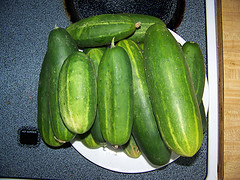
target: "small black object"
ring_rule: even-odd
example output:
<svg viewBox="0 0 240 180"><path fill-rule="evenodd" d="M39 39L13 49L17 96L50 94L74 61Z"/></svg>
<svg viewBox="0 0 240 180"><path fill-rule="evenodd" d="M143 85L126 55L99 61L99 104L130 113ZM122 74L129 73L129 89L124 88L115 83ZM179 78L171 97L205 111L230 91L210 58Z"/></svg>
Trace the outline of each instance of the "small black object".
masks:
<svg viewBox="0 0 240 180"><path fill-rule="evenodd" d="M148 15L154 16L159 18L171 29L176 29L180 24L182 20L184 15L185 5L185 0L170 0L172 1L166 0L130 0L132 1L126 0L64 0L66 10L70 18L70 21L73 23L85 18L92 16L103 14L129 13L143 14Z"/></svg>
<svg viewBox="0 0 240 180"><path fill-rule="evenodd" d="M33 127L22 127L18 130L19 138L19 142L20 146L35 147L37 147L38 146L40 142L40 138L39 133L37 128Z"/></svg>

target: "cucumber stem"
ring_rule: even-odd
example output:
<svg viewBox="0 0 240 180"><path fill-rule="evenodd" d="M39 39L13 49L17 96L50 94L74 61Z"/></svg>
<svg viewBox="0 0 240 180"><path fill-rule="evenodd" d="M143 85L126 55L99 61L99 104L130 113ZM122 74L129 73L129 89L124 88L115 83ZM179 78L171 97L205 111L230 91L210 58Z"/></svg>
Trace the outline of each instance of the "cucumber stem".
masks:
<svg viewBox="0 0 240 180"><path fill-rule="evenodd" d="M135 25L135 29L136 27L137 29L140 28L141 24L141 22L137 22Z"/></svg>
<svg viewBox="0 0 240 180"><path fill-rule="evenodd" d="M114 148L112 149L118 149L118 147L120 146L116 145L111 146Z"/></svg>
<svg viewBox="0 0 240 180"><path fill-rule="evenodd" d="M115 37L113 37L111 44L111 48L114 48L115 46L114 41Z"/></svg>

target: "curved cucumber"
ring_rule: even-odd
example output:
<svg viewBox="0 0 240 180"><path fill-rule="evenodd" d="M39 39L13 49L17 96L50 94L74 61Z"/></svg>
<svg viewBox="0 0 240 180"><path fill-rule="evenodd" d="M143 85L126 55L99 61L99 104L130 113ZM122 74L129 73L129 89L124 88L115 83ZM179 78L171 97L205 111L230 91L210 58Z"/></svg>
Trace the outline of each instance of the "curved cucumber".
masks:
<svg viewBox="0 0 240 180"><path fill-rule="evenodd" d="M133 101L132 80L132 76L131 65L127 54L122 47L113 47L106 50L103 56L99 66L98 73L98 103L100 122L101 131L105 140L114 146L123 145L129 140L131 133L133 121Z"/></svg>
<svg viewBox="0 0 240 180"><path fill-rule="evenodd" d="M125 144L122 146L124 153L128 156L132 158L138 158L141 154L141 152L137 144L136 143L136 142L133 136L131 134L129 141Z"/></svg>
<svg viewBox="0 0 240 180"><path fill-rule="evenodd" d="M63 65L60 72L59 77L59 84L58 91L59 105L61 116L65 124L69 130L77 134L82 134L88 131L91 127L94 121L96 115L97 99L97 85L96 76L93 63L92 62L87 55L82 52L76 52L68 56Z"/></svg>
<svg viewBox="0 0 240 180"><path fill-rule="evenodd" d="M47 63L48 57L47 52L46 54L43 61L39 78L38 90L38 94L37 99L38 104L37 121L38 127L41 137L46 144L53 147L58 147L62 145L63 144L59 142L54 138L54 134L52 130L50 119L49 109L48 98L48 79L47 74L48 70Z"/></svg>
<svg viewBox="0 0 240 180"><path fill-rule="evenodd" d="M134 110L133 108L134 114L134 121L133 126L132 133L143 155L153 164L157 165L161 165L165 164L170 160L171 152L166 145L162 139L160 134L158 128L153 112L151 102L149 96L149 92L146 80L144 69L143 56L140 49L134 41L130 40L122 40L116 45L124 48L128 55L129 56L132 68L133 83L134 99Z"/></svg>
<svg viewBox="0 0 240 180"><path fill-rule="evenodd" d="M156 17L148 15L138 14L122 14L128 17L133 20L134 23L140 23L140 27L138 28L136 28L136 30L128 39L132 40L137 43L140 43L144 41L145 34L148 28L152 25L156 23L164 24L164 22L160 19Z"/></svg>
<svg viewBox="0 0 240 180"><path fill-rule="evenodd" d="M99 118L98 109L97 110L95 120L93 125L91 129L91 133L95 141L99 143L105 143L105 141L102 135L100 126L100 122ZM92 49L88 51L87 55L89 56L93 63L95 68L96 76L98 72L98 67L99 65L104 52L102 49L96 48L92 48Z"/></svg>
<svg viewBox="0 0 240 180"><path fill-rule="evenodd" d="M125 16L118 14L101 14L103 15L98 15L87 18L79 21L73 24L69 25L66 29L73 38L77 43L79 47L94 47L99 46L106 45L111 43L113 37L115 37L115 41L118 41L129 36L130 35L135 31L135 25L133 21L129 18Z"/></svg>
<svg viewBox="0 0 240 180"><path fill-rule="evenodd" d="M201 50L199 46L196 42L188 41L183 45L182 49L185 56L186 61L188 65L192 79L198 103L199 105L202 100L204 90L205 80L205 67L204 58Z"/></svg>
<svg viewBox="0 0 240 180"><path fill-rule="evenodd" d="M49 84L48 88L49 94L49 104L50 114L53 131L57 139L61 141L69 141L75 137L75 133L73 133L67 129L63 122L61 117L60 114L58 102L58 81L59 73L63 63L68 56L74 52L78 51L78 49L76 43L66 31L65 29L61 28L55 28L50 32L48 40L48 48L47 46L49 59L48 62L48 70L49 68L48 74Z"/></svg>
<svg viewBox="0 0 240 180"><path fill-rule="evenodd" d="M165 142L172 151L182 156L191 157L198 151L202 143L203 133L201 119L198 104L190 74L189 69L186 62L181 48L166 26L159 24L154 24L147 30L144 43L144 62L146 69L146 74L150 95L152 101L153 109L161 134Z"/></svg>

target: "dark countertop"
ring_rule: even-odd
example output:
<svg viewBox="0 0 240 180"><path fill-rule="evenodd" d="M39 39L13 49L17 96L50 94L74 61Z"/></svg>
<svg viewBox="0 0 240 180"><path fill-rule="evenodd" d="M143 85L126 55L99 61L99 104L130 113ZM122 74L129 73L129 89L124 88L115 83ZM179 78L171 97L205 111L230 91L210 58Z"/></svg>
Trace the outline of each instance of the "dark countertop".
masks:
<svg viewBox="0 0 240 180"><path fill-rule="evenodd" d="M193 179L205 179L207 172L207 131L204 135L204 139L203 144L199 152L193 158L180 158L164 168L145 173L135 174L127 174L110 171L96 165L83 158L73 147L69 147L60 149L49 149L41 140L39 146L34 147L21 145L19 142L19 130L23 127L37 128L37 92L40 69L47 46L48 33L54 28L55 24L59 27L66 27L71 23L64 9L63 1L49 1L45 0L39 1L35 0L31 1L24 0L20 1L11 1L5 0L0 2L0 59L1 63L0 70L0 80L1 84L0 89L0 140L1 144L0 149L0 177L34 178L47 179L80 179L84 178L93 179ZM185 15L183 22L177 30L177 33L186 40L191 40L197 42L200 46L206 60L205 1L203 0L197 1L191 0L187 1Z"/></svg>

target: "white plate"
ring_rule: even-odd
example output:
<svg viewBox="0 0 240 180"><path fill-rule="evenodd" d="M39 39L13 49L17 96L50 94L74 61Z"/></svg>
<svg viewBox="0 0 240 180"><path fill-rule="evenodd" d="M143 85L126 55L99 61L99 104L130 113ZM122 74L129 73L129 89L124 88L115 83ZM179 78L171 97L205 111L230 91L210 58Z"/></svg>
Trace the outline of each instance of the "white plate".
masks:
<svg viewBox="0 0 240 180"><path fill-rule="evenodd" d="M90 149L84 146L79 139L76 138L71 142L73 147L84 157L93 163L106 169L118 172L127 173L139 173L146 172L161 168L162 166L155 166L150 165L142 155L139 158L135 159L128 157L125 153L121 151L117 152L112 150L109 148ZM205 107L205 111L207 115L208 107L208 84L206 80L203 98L203 102ZM182 45L185 43L185 40L178 35L174 32L170 30L170 31L178 42ZM172 153L170 160L165 166L176 160L179 156L174 153Z"/></svg>

